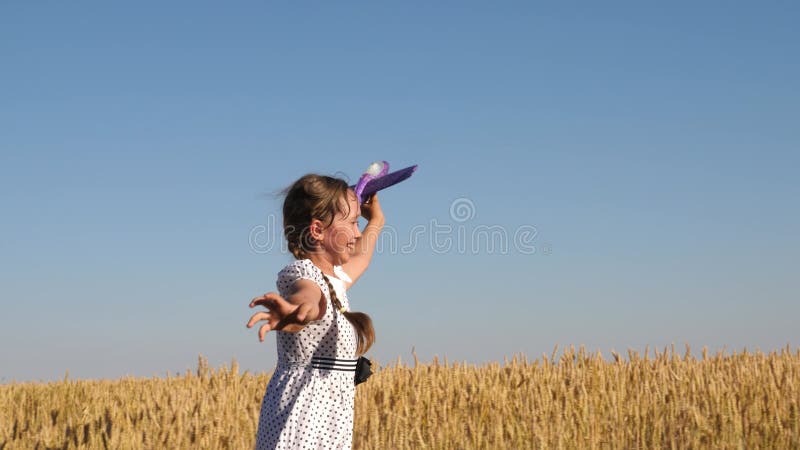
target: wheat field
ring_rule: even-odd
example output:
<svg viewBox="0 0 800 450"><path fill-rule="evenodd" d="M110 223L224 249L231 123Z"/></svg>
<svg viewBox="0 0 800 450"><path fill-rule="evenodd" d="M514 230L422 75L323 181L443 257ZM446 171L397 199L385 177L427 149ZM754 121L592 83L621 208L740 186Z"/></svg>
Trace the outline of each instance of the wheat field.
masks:
<svg viewBox="0 0 800 450"><path fill-rule="evenodd" d="M800 448L800 352L787 348L767 354L755 352L693 356L688 348L680 354L672 348L654 352L614 354L609 358L570 348L531 361L520 355L499 363L478 366L440 361L407 365L398 361L378 368L367 382L357 387L354 435L355 449L495 449L716 448L779 449ZM253 447L260 405L269 374L239 373L236 363L213 370L202 356L196 371L164 378L127 378L116 380L69 380L47 383L16 383L0 385L0 449L157 449L220 448L245 449Z"/></svg>

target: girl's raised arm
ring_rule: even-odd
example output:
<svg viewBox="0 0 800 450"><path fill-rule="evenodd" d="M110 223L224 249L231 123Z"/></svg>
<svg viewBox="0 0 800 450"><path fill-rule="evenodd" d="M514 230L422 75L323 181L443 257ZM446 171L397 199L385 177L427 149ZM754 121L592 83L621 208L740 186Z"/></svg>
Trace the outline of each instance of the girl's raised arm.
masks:
<svg viewBox="0 0 800 450"><path fill-rule="evenodd" d="M347 263L343 264L342 268L352 280L351 287L366 270L370 263L380 233L385 223L385 219L378 198L377 194L373 194L368 200L361 204L361 215L368 221L361 235L356 242L355 251Z"/></svg>

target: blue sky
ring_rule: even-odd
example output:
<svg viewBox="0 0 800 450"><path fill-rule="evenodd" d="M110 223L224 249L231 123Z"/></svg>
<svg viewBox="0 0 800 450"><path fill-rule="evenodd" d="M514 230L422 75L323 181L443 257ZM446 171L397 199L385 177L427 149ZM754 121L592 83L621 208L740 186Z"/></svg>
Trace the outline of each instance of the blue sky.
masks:
<svg viewBox="0 0 800 450"><path fill-rule="evenodd" d="M3 2L0 6L0 303L0 381L80 378L162 375L193 368L200 353L216 366L235 358L250 371L270 371L275 361L274 339L260 345L254 331L245 329L250 297L275 289L275 275L291 258L271 236L280 237L280 201L272 194L306 172L342 173L354 181L371 161L385 159L395 168L420 164L412 180L384 192L381 198L391 231L402 246L422 234L411 251L383 251L349 296L354 307L372 315L379 339L369 355L383 362L435 355L482 364L522 352L534 359L557 345L581 345L605 352L688 344L713 350L772 349L800 344L798 298L800 119L799 7L789 1L763 4L683 2L537 5L526 2L348 3L291 3L244 2L234 6L207 2L63 3ZM507 253L469 240L487 226L510 240ZM448 252L429 242L435 231L454 245ZM522 249L513 239L518 230L536 231ZM466 218L450 214L453 203L466 208Z"/></svg>

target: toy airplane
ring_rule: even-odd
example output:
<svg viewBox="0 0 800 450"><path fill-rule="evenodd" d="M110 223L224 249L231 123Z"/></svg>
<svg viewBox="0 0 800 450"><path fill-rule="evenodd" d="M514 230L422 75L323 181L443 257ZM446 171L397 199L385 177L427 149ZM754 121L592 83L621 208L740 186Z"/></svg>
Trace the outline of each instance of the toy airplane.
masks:
<svg viewBox="0 0 800 450"><path fill-rule="evenodd" d="M381 161L372 163L361 177L356 185L350 187L354 190L359 203L363 203L374 193L387 188L403 181L411 176L417 170L417 164L391 173L388 172L389 168L389 163L385 161Z"/></svg>

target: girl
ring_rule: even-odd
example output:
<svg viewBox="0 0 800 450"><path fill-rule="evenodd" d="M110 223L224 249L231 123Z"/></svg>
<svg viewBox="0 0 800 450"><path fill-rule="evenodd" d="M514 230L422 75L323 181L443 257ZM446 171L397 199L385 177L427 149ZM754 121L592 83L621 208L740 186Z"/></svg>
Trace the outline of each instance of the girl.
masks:
<svg viewBox="0 0 800 450"><path fill-rule="evenodd" d="M350 311L347 290L366 270L370 262L378 236L384 224L384 217L376 195L360 205L344 180L326 176L310 174L299 179L286 190L283 208L284 232L289 248L296 260L279 272L277 283L279 293L268 293L251 301L250 307L265 306L269 311L254 313L247 325L248 329L260 321L266 321L259 329L259 340L269 331L275 329L278 355L277 367L269 382L261 407L256 449L351 448L352 442L355 387L354 376L357 357L368 350L374 341L374 331L370 318L366 314ZM361 214L368 222L362 234L358 227L358 218Z"/></svg>

